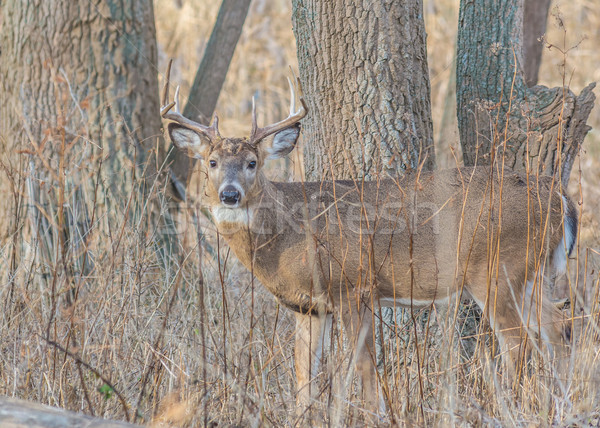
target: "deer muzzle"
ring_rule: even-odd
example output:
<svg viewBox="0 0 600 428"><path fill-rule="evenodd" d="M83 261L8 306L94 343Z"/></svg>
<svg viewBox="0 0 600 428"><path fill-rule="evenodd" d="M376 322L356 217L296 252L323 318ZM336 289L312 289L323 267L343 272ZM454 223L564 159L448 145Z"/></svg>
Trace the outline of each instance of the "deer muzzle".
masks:
<svg viewBox="0 0 600 428"><path fill-rule="evenodd" d="M239 203L241 196L240 192L233 186L230 185L225 187L220 193L220 199L223 204L227 206L235 207Z"/></svg>

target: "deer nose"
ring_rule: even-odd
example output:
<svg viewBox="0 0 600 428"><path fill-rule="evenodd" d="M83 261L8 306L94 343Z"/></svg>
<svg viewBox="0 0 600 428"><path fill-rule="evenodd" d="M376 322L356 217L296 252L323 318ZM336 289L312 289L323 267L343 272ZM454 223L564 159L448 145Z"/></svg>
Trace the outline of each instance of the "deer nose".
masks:
<svg viewBox="0 0 600 428"><path fill-rule="evenodd" d="M220 198L222 202L226 205L235 205L239 202L240 198L240 192L232 186L227 186L220 194Z"/></svg>

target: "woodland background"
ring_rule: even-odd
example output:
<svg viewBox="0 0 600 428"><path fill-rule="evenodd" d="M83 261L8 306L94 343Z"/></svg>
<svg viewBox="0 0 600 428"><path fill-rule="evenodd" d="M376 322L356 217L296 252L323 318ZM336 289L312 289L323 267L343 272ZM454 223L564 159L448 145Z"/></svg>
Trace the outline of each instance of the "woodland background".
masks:
<svg viewBox="0 0 600 428"><path fill-rule="evenodd" d="M55 214L33 219L62 218L62 206L77 207L76 198L86 199L95 232L86 238L87 256L77 256L77 271L70 271L61 260L61 234L33 236L27 227L29 190L16 155L44 158L43 153L31 147L10 148L3 145L0 186L5 202L0 208L0 376L0 395L25 399L102 417L189 426L209 425L301 425L307 421L294 415L293 320L253 279L229 251L201 210L203 173L194 173L188 188L189 203L173 211L165 198L160 212L177 224L180 253L174 258L164 257L156 242L172 233L167 224L148 231L139 225L148 218L144 200L137 200L133 188L125 188L123 202L97 198L98 157L91 144L77 156L79 164L93 166L84 174L90 182L83 195L68 187L68 180L58 187L63 203L51 207ZM521 405L499 389L486 369L485 358L477 353L465 362L457 356L446 359L440 349L425 346L430 342L410 336L398 346L403 356L394 391L394 411L409 424L526 425L560 421L564 424L582 425L599 423L600 380L597 373L598 327L592 323L580 331L581 351L577 359L567 401L549 401L542 374L535 372L523 383ZM289 0L253 0L216 108L222 135L244 135L250 131L251 98L257 94L261 122L275 122L286 114L288 66L298 70L295 41L291 23L291 5ZM600 80L600 9L594 0L553 1L545 40L555 46L544 50L538 83L551 87L566 84L577 94L590 82ZM424 6L437 168L453 167L462 162L456 121L455 60L458 0L424 0ZM219 3L196 0L154 0L158 54L156 71L161 80L169 58L176 58L171 78L187 96L219 10ZM587 123L592 126L571 174L569 193L582 204L578 267L570 276L587 280L588 291L598 287L594 250L600 248L600 108L594 107ZM302 150L295 150L290 159L269 165L269 177L278 180L297 180L304 176ZM361 425L363 414L348 404L340 415L329 408L319 417L349 425ZM413 357L416 345L422 347L425 378L419 379ZM13 126L0 116L0 139ZM126 175L135 176L134 168L123 162ZM427 323L419 333L429 335ZM58 162L56 171L69 170ZM130 212L122 207L140 207ZM66 145L64 151L79 149Z"/></svg>

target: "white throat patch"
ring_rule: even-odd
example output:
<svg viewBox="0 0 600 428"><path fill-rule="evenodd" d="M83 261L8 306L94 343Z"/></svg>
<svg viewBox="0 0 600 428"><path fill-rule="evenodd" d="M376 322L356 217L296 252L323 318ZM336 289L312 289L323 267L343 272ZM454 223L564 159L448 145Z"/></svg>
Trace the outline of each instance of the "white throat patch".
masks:
<svg viewBox="0 0 600 428"><path fill-rule="evenodd" d="M212 214L215 221L218 225L226 223L233 224L240 226L245 226L251 224L252 218L252 209L248 209L244 207L232 208L227 208L222 206L212 207Z"/></svg>

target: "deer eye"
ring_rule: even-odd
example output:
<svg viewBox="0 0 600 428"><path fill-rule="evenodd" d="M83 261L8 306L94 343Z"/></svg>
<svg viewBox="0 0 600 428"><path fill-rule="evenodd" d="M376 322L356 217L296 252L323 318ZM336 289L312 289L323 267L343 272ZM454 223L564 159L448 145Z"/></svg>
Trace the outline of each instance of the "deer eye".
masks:
<svg viewBox="0 0 600 428"><path fill-rule="evenodd" d="M256 161L251 161L250 163L249 161L248 168L250 169L254 169L256 166Z"/></svg>
<svg viewBox="0 0 600 428"><path fill-rule="evenodd" d="M212 168L216 168L217 164L218 163L214 160L210 160L209 163L210 167Z"/></svg>

